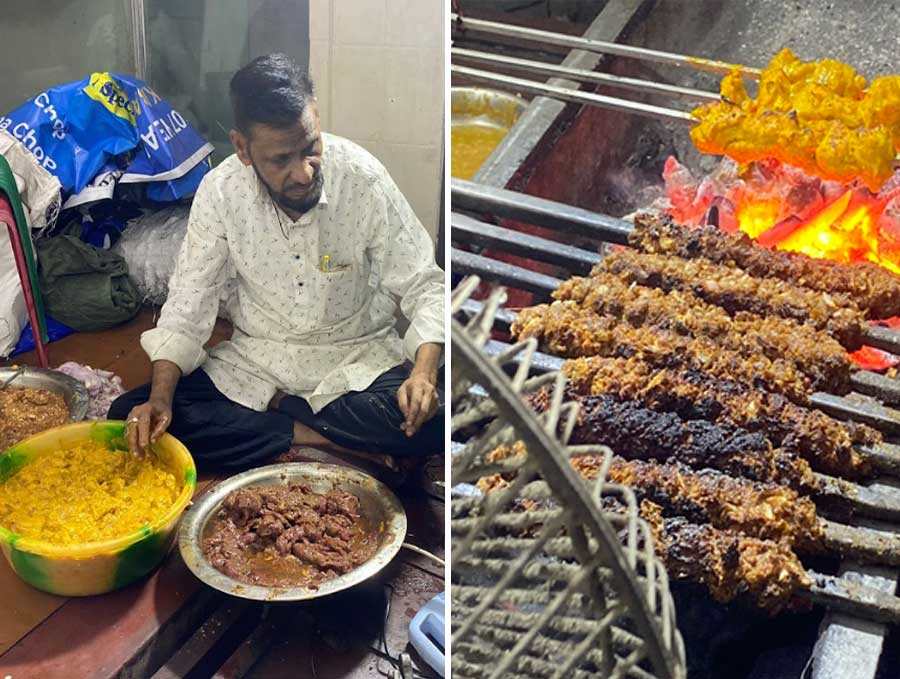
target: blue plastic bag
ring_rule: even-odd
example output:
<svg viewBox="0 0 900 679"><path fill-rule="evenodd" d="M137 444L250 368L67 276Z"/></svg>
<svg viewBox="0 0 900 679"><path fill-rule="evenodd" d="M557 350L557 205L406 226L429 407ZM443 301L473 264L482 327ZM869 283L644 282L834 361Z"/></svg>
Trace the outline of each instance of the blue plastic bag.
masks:
<svg viewBox="0 0 900 679"><path fill-rule="evenodd" d="M136 125L141 142L137 151L119 181L123 183L167 183L169 200L175 200L184 196L193 194L202 178L209 169L209 164L204 162L214 149L179 113L142 81L126 75L115 75L116 79L131 99L140 102L136 118Z"/></svg>
<svg viewBox="0 0 900 679"><path fill-rule="evenodd" d="M86 79L49 88L10 113L0 118L0 129L6 129L32 153L39 163L58 178L65 193L78 193L94 179L98 172L112 157L119 156L135 148L140 141L136 120L136 105L108 73L95 73Z"/></svg>
<svg viewBox="0 0 900 679"><path fill-rule="evenodd" d="M16 346L10 355L10 357L31 351L35 349L34 335L29 321L23 329ZM59 322L47 315L46 320L49 341L52 342L63 338L74 333L75 330Z"/></svg>
<svg viewBox="0 0 900 679"><path fill-rule="evenodd" d="M0 117L0 129L7 129L27 148L46 169L59 178L65 198L64 208L111 197L117 183L147 184L151 200L169 201L192 195L209 168L208 157L214 149L179 113L142 81L126 75L97 72L82 80L49 88L7 115Z"/></svg>

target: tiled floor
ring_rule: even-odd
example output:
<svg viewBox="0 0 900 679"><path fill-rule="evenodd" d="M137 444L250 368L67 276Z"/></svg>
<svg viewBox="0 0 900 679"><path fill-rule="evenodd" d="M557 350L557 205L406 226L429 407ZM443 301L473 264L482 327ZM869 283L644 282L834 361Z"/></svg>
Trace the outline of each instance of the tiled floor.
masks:
<svg viewBox="0 0 900 679"><path fill-rule="evenodd" d="M27 586L12 573L5 560L0 560L0 601L4 601L4 615L0 619L0 676L12 675L16 679L85 676L116 677L125 666L142 663L152 672L167 660L154 651L163 637L184 639L208 613L207 589L189 573L175 550L162 566L144 581L110 594L71 600L44 594ZM365 637L360 619L385 619L384 634L391 656L407 650L407 627L415 611L443 588L442 568L424 558L404 550L380 575L340 599L325 599L310 607L296 607L303 624L292 630L281 630L247 677L362 677L389 667L372 649L382 650L379 640ZM154 325L155 309L145 309L133 321L106 332L76 334L48 345L51 367L70 360L117 373L129 390L150 380L150 364L139 343L140 333ZM418 489L407 489L399 494L409 520L408 541L443 556L443 503ZM220 320L214 331L210 345L228 337L231 327ZM34 353L16 357L4 364L37 365Z"/></svg>

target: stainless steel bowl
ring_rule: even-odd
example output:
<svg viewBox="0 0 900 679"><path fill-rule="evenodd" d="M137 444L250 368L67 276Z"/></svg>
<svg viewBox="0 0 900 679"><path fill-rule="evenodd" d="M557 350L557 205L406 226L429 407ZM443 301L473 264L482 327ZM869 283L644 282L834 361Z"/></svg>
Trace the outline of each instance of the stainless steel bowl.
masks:
<svg viewBox="0 0 900 679"><path fill-rule="evenodd" d="M389 563L399 550L405 538L407 527L406 514L398 499L388 487L371 476L350 468L322 463L285 463L250 470L226 479L189 508L183 518L178 537L181 554L189 569L201 580L215 589L242 598L266 601L298 601L322 597L350 587L373 576ZM325 493L335 488L351 493L360 499L360 511L373 527L378 527L380 543L372 558L349 572L322 583L315 589L302 587L278 588L251 585L232 579L212 566L203 555L201 540L208 522L213 518L223 500L234 490L250 486L286 484L298 482L308 484L314 492Z"/></svg>
<svg viewBox="0 0 900 679"><path fill-rule="evenodd" d="M81 421L86 417L89 403L89 395L83 383L61 372L46 369L29 367L1 367L0 372L0 385L5 382L21 369L21 373L9 384L8 389L23 388L45 389L59 394L64 398L73 422Z"/></svg>
<svg viewBox="0 0 900 679"><path fill-rule="evenodd" d="M451 122L455 123L475 119L480 119L507 128L511 127L523 113L528 102L520 96L501 91L478 87L452 87L451 92Z"/></svg>

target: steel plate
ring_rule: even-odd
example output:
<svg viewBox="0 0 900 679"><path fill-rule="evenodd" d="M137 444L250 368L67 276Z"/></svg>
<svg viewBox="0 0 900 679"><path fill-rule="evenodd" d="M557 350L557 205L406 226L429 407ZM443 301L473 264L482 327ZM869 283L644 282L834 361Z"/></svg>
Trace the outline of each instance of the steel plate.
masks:
<svg viewBox="0 0 900 679"><path fill-rule="evenodd" d="M398 499L388 487L374 478L357 470L342 466L312 462L278 464L250 470L226 479L189 508L183 518L178 537L181 554L189 569L201 580L210 586L228 594L247 599L267 601L301 601L325 596L351 587L375 575L397 554L405 538L407 527L406 514ZM294 482L307 483L315 492L325 493L333 489L343 490L359 497L362 515L374 526L380 526L380 545L372 558L349 572L322 583L315 589L302 587L278 588L251 585L232 579L212 566L204 556L201 547L201 538L208 522L215 514L223 500L234 490L250 486L285 484Z"/></svg>
<svg viewBox="0 0 900 679"><path fill-rule="evenodd" d="M89 402L89 395L83 383L59 371L39 368L25 367L19 376L7 387L8 389L23 388L45 389L60 394L64 399L69 410L71 421L77 422L86 418ZM18 367L1 367L0 372L0 385L21 368Z"/></svg>

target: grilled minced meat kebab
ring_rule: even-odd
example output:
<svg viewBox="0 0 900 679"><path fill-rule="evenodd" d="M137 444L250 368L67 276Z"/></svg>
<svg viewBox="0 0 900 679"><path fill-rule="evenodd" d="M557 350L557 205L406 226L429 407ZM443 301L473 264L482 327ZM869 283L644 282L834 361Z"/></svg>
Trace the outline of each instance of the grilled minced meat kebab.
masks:
<svg viewBox="0 0 900 679"><path fill-rule="evenodd" d="M634 400L657 411L673 412L685 419L701 419L719 423L729 423L766 436L773 445L782 447L806 459L814 469L846 478L860 478L871 474L871 469L865 457L854 449L854 445L875 445L882 442L881 433L865 425L841 422L817 410L800 407L780 395L756 389L731 380L715 379L696 370L673 368L656 368L636 358L593 358L567 361L562 371L569 377L568 390L575 394L609 394L621 400Z"/></svg>
<svg viewBox="0 0 900 679"><path fill-rule="evenodd" d="M844 348L827 334L792 320L779 317L762 317L742 312L733 317L720 307L705 302L689 291L675 290L669 292L629 283L614 275L598 271L592 277L574 277L562 283L552 296L558 300L570 300L602 316L608 315L624 321L635 327L655 327L691 337L706 337L716 341L724 347L744 354L759 353L770 359L783 359L794 364L798 370L809 376L813 383L834 392L843 393L849 390L849 380L852 367Z"/></svg>
<svg viewBox="0 0 900 679"><path fill-rule="evenodd" d="M735 532L718 529L708 524L695 524L682 517L665 517L660 506L644 499L640 504L640 514L649 524L653 533L656 552L663 562L670 578L704 584L716 601L727 602L740 596L748 598L773 615L788 607L799 590L806 589L813 583L800 560L786 543L745 536Z"/></svg>
<svg viewBox="0 0 900 679"><path fill-rule="evenodd" d="M644 213L635 217L634 230L628 239L631 245L642 252L690 258L704 258L718 263L737 267L754 277L774 278L824 293L835 293L848 295L860 309L865 310L870 318L886 318L900 314L900 277L873 263L844 264L823 259L815 259L802 254L768 249L758 246L744 233L727 233L713 226L692 229L677 225L668 217Z"/></svg>
<svg viewBox="0 0 900 679"><path fill-rule="evenodd" d="M743 535L733 530L725 530L709 524L694 523L684 516L669 516L662 506L644 498L639 504L640 514L648 523L653 533L655 550L663 562L670 578L690 581L704 585L716 600L725 603L741 596L774 614L788 607L793 601L797 592L810 587L811 581L802 564L786 539L772 540ZM487 493L507 487L510 482L498 473L479 480L478 487ZM524 446L504 446L499 455L490 455L494 459L515 454L524 454ZM624 507L611 497L603 497L603 508L609 511L624 511ZM517 504L518 511L538 509L530 499ZM580 472L587 477L590 472L590 467L582 460Z"/></svg>
<svg viewBox="0 0 900 679"><path fill-rule="evenodd" d="M748 536L785 542L800 552L818 552L822 550L823 528L812 500L787 487L770 483L760 483L732 477L710 469L694 471L678 463L664 463L614 458L608 471L608 481L632 487L640 500L648 500L662 506L664 514L681 516L694 523L711 525L717 528L736 531ZM597 456L580 456L572 459L572 464L585 478L592 479L596 477L602 458Z"/></svg>
<svg viewBox="0 0 900 679"><path fill-rule="evenodd" d="M756 278L736 267L713 263L706 259L685 259L665 254L648 254L622 249L610 253L595 267L595 271L616 274L627 282L667 290L680 290L689 291L706 302L720 306L731 315L746 311L763 316L779 316L810 324L816 328L827 332L849 350L857 350L862 344L862 335L865 329L866 318L849 297L839 293L823 293L774 278Z"/></svg>
<svg viewBox="0 0 900 679"><path fill-rule="evenodd" d="M546 351L565 358L598 356L609 357L636 357L656 367L682 367L697 370L722 379L731 379L784 395L795 403L806 405L811 393L817 389L825 390L829 385L814 384L790 362L783 359L770 359L760 354L745 356L723 348L714 341L704 337L692 338L656 328L637 328L608 316L601 317L571 301L556 301L548 305L544 304L521 310L511 328L512 333L518 340L535 337Z"/></svg>
<svg viewBox="0 0 900 679"><path fill-rule="evenodd" d="M817 491L819 485L806 461L781 448L774 448L762 434L750 432L732 425L716 424L701 420L684 421L673 413L662 413L647 408L635 401L622 401L608 395L576 397L575 401L580 405L577 422L570 440L571 444L606 444L622 457L628 459L676 461L695 469L711 468L755 481L784 484L805 494ZM532 405L540 411L545 409L548 394L545 389L531 396Z"/></svg>

